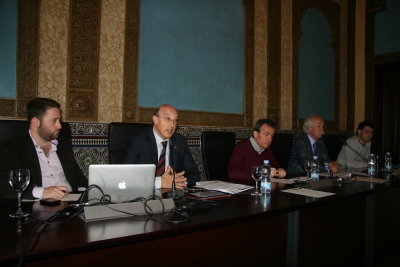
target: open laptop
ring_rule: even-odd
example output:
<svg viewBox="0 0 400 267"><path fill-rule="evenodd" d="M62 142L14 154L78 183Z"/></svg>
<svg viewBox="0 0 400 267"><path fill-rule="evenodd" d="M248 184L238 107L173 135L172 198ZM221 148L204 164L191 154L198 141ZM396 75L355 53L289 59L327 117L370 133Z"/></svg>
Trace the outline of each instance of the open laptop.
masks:
<svg viewBox="0 0 400 267"><path fill-rule="evenodd" d="M141 197L146 198L153 195L155 183L155 170L156 166L153 164L112 164L108 165L89 165L89 185L95 184L101 188L103 192L111 197L111 202L115 203L119 203L132 200ZM94 198L99 199L102 197L101 191L94 187L88 193L88 199L93 201Z"/></svg>

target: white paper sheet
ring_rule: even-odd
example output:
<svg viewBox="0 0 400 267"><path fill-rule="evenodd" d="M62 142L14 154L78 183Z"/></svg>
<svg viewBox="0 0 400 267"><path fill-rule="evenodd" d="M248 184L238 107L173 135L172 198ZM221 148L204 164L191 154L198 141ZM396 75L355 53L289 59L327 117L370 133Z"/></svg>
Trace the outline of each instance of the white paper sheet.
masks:
<svg viewBox="0 0 400 267"><path fill-rule="evenodd" d="M318 198L334 195L335 195L335 193L325 192L321 191L313 190L302 188L296 188L292 189L282 190L282 192L284 192L296 194L301 195Z"/></svg>

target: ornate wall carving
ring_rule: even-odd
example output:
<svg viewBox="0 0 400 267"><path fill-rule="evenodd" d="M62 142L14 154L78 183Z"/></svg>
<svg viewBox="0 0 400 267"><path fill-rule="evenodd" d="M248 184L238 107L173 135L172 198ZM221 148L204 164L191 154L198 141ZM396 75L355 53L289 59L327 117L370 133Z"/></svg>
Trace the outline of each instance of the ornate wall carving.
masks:
<svg viewBox="0 0 400 267"><path fill-rule="evenodd" d="M268 108L267 117L275 122L275 126L278 130L280 127L280 104L281 86L280 82L281 66L281 38L276 38L277 36L281 37L281 5L280 1L268 1L268 19L267 23L268 27L267 34L268 38L267 43L267 63L268 65L267 70L268 70L267 74L268 80L267 79L268 97Z"/></svg>
<svg viewBox="0 0 400 267"><path fill-rule="evenodd" d="M252 98L254 107L253 116L253 123L259 119L267 117L268 105L268 82L269 78L268 73L268 43L268 1L255 1L254 12L254 61L253 65L254 71L254 77L252 82L254 83L254 94Z"/></svg>
<svg viewBox="0 0 400 267"><path fill-rule="evenodd" d="M67 69L68 55L68 38L69 4L69 0L49 0L45 1L41 1L40 10L40 26L39 57L38 90L38 96L50 98L59 102L62 110L66 110Z"/></svg>
<svg viewBox="0 0 400 267"><path fill-rule="evenodd" d="M296 0L293 4L293 22L294 26L293 33L293 50L294 58L293 71L294 75L293 92L293 109L292 122L293 128L301 128L303 124L303 119L298 118L298 114L299 76L298 72L299 62L299 58L298 54L301 35L301 24L303 16L308 9L313 8L319 9L326 17L330 26L332 35L332 45L334 53L334 60L335 64L334 69L334 121L325 121L326 128L333 130L338 130L339 112L339 108L340 68L340 29L339 25L340 17L340 6L337 4L330 1L306 0Z"/></svg>
<svg viewBox="0 0 400 267"><path fill-rule="evenodd" d="M102 7L101 12L100 41L99 60L99 77L98 100L99 104L98 109L98 122L122 121L123 77L124 42L125 24L125 0L103 0L101 3Z"/></svg>
<svg viewBox="0 0 400 267"><path fill-rule="evenodd" d="M69 111L69 115L70 117L79 118L94 118L95 116L96 111L95 107L96 105L95 101L96 101L94 94L90 92L76 91L70 91L69 94L70 102Z"/></svg>
<svg viewBox="0 0 400 267"><path fill-rule="evenodd" d="M340 114L340 116L347 116L344 129L340 127L339 130L353 132L355 123L355 56L355 34L356 28L355 21L354 17L356 13L356 1L347 1L346 16L347 17L346 24L347 25L345 34L341 30L341 36L346 34L346 46L347 58L343 59L346 63L346 74L347 72L345 87L346 85L347 90L341 90L340 103L342 103L342 94L346 94L347 98L347 114ZM340 117L338 121L341 121ZM340 108L343 106L342 104ZM342 37L341 42L342 44Z"/></svg>
<svg viewBox="0 0 400 267"><path fill-rule="evenodd" d="M141 121L138 117L138 101L137 97L138 93L138 69L139 41L140 19L140 0L130 0L126 2L125 38L124 57L124 66L123 89L123 100L122 121L129 122Z"/></svg>
<svg viewBox="0 0 400 267"><path fill-rule="evenodd" d="M255 75L254 71L255 49L255 0L245 0L243 1L245 8L245 78L244 76L245 84L245 106L244 127L252 127L254 123L253 121L254 113L256 109L254 102L254 79Z"/></svg>
<svg viewBox="0 0 400 267"><path fill-rule="evenodd" d="M281 47L280 53L281 59L281 71L280 75L281 80L280 87L280 111L279 122L281 129L292 129L292 98L293 76L293 40L292 36L293 32L292 12L292 8L293 0L281 0Z"/></svg>
<svg viewBox="0 0 400 267"><path fill-rule="evenodd" d="M70 20L70 45L68 77L67 106L67 119L72 120L76 119L81 120L97 121L98 73L99 36L100 16L100 0L71 0L70 11L71 11ZM94 106L81 106L93 102ZM74 101L80 101L76 104Z"/></svg>

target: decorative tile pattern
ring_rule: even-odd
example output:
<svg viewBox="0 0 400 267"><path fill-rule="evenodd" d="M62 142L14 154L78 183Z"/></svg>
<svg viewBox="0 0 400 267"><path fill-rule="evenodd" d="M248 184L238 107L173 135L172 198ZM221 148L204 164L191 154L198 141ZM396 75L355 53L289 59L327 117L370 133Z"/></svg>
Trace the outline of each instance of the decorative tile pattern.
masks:
<svg viewBox="0 0 400 267"><path fill-rule="evenodd" d="M90 135L103 136L107 136L108 134L108 124L104 123L86 123L80 122L82 123L70 123L71 129L71 134L74 135Z"/></svg>
<svg viewBox="0 0 400 267"><path fill-rule="evenodd" d="M89 165L94 164L108 164L109 160L108 159L108 149L103 147L73 147L73 152L76 158L78 164L85 176L88 177L88 169Z"/></svg>

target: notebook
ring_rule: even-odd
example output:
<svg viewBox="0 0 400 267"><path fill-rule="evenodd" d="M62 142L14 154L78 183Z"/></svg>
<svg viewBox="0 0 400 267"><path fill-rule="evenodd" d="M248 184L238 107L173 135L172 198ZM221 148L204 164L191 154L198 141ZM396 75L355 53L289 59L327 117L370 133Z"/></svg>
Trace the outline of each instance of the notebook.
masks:
<svg viewBox="0 0 400 267"><path fill-rule="evenodd" d="M156 166L153 164L112 164L108 165L89 165L89 185L95 184L103 190L104 194L108 194L111 198L111 202L116 203L120 203L132 200L139 197L143 197L146 198L153 195L155 183L155 170ZM88 199L94 202L93 198L100 199L102 196L101 191L94 187L88 193Z"/></svg>

